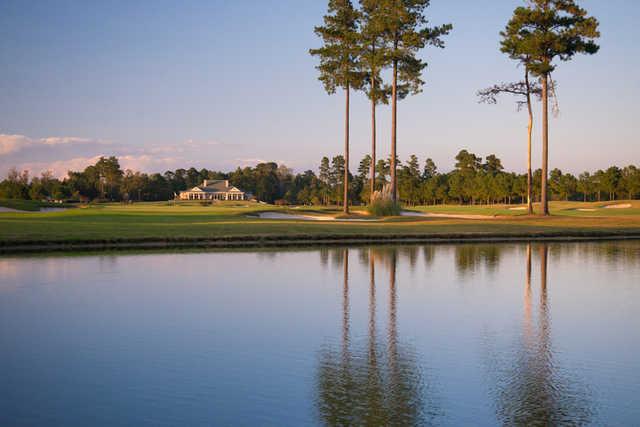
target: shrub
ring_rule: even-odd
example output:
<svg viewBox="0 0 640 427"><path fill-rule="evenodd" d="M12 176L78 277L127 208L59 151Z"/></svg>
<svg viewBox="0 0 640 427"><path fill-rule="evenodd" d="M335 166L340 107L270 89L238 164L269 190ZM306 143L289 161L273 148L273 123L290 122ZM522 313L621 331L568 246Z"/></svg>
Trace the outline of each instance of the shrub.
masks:
<svg viewBox="0 0 640 427"><path fill-rule="evenodd" d="M204 200L203 200L198 203L202 206L210 206L212 205L212 201Z"/></svg>
<svg viewBox="0 0 640 427"><path fill-rule="evenodd" d="M391 186L388 184L383 187L383 190L374 192L373 199L368 207L368 211L371 215L384 217L385 216L396 216L400 215L401 211L400 205L396 202L394 202L391 196Z"/></svg>

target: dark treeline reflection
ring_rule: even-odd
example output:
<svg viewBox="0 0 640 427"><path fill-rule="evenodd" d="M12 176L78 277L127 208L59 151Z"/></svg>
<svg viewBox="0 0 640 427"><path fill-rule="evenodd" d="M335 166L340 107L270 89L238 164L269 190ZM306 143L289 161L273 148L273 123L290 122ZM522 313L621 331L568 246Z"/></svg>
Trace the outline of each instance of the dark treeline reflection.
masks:
<svg viewBox="0 0 640 427"><path fill-rule="evenodd" d="M472 277L481 267L491 274L495 273L499 270L501 261L504 257L523 250L524 246L520 244L457 244L455 245L409 245L391 249L391 247L379 247L374 249L362 248L357 250L357 254L360 265L366 265L369 261L371 251L377 253L378 258L386 258L381 254L393 252L398 261L406 262L410 270L414 271L421 261L427 270L431 269L438 253L448 254L453 251L456 272L463 278ZM622 267L640 266L640 250L634 242L614 241L616 242L587 242L578 244L572 243L555 243L546 245L550 260L558 263L563 260L572 258L581 262L588 262L589 260L604 261L609 265L618 265ZM335 267L342 266L344 254L343 249L329 248L321 248L319 252L321 265L326 268L331 265Z"/></svg>
<svg viewBox="0 0 640 427"><path fill-rule="evenodd" d="M495 399L498 420L504 425L529 426L574 425L586 425L590 423L593 415L588 390L562 372L554 355L552 346L550 304L548 294L549 283L548 276L548 260L549 250L547 244L541 244L537 248L539 254L540 278L539 298L536 304L532 282L532 253L534 249L529 243L526 250L526 273L524 287L522 334L513 351L505 360L494 357L491 370L494 386L492 393Z"/></svg>
<svg viewBox="0 0 640 427"><path fill-rule="evenodd" d="M350 331L349 252L346 248L339 250L343 268L342 327L342 339L339 348L325 346L320 350L317 378L317 394L316 403L321 422L326 425L431 425L441 412L433 402L413 349L400 341L397 328L398 298L397 294L396 273L399 250L392 248L381 248L358 252L360 261L368 263L369 273L368 330L365 342L353 342ZM387 318L382 321L379 332L377 318L377 293L383 290L388 292L388 303ZM417 248L404 252L410 261L417 259Z"/></svg>
<svg viewBox="0 0 640 427"><path fill-rule="evenodd" d="M455 259L457 272L462 275L475 272L480 265L484 265L487 271L491 273L496 271L499 266L501 256L504 251L514 247L508 246L492 244L486 244L482 245L474 244L463 244L455 246Z"/></svg>

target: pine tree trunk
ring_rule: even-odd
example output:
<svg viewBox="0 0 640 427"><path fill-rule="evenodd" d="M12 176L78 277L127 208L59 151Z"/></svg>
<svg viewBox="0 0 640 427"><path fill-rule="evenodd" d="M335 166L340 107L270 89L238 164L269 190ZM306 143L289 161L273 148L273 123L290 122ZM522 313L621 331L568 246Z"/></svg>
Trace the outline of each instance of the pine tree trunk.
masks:
<svg viewBox="0 0 640 427"><path fill-rule="evenodd" d="M549 129L548 128L548 104L549 100L548 93L548 75L546 74L542 76L542 113L543 117L542 126L542 141L543 145L542 156L542 167L541 190L542 215L549 216L548 197L547 193L548 161Z"/></svg>
<svg viewBox="0 0 640 427"><path fill-rule="evenodd" d="M529 79L529 73L527 69L525 72L525 80L527 88L527 104L529 117L528 128L527 164L527 211L529 215L533 215L532 188L532 142L533 120L533 115Z"/></svg>
<svg viewBox="0 0 640 427"><path fill-rule="evenodd" d="M370 202L372 204L375 190L376 155L376 136L377 138L376 129L376 103L375 90L376 86L375 78L372 72L371 83L372 90L371 109L372 133L371 157L370 178Z"/></svg>
<svg viewBox="0 0 640 427"><path fill-rule="evenodd" d="M397 190L396 167L396 153L397 131L397 87L398 65L398 61L394 59L393 66L392 95L392 114L391 137L391 152L390 167L392 200L397 203Z"/></svg>
<svg viewBox="0 0 640 427"><path fill-rule="evenodd" d="M348 84L345 90L346 94L345 113L345 156L344 174L343 185L344 189L343 212L347 215L349 212L349 200L348 202L349 188L349 134L350 134L349 130L350 106L350 88Z"/></svg>

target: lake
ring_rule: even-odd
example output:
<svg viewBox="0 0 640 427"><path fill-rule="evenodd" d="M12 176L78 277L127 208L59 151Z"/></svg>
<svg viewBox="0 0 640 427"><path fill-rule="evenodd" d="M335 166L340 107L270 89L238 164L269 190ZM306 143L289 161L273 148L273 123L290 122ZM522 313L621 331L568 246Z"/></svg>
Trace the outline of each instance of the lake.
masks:
<svg viewBox="0 0 640 427"><path fill-rule="evenodd" d="M640 241L587 243L386 246L265 251L115 253L0 258L0 426L18 426L347 425L640 425Z"/></svg>

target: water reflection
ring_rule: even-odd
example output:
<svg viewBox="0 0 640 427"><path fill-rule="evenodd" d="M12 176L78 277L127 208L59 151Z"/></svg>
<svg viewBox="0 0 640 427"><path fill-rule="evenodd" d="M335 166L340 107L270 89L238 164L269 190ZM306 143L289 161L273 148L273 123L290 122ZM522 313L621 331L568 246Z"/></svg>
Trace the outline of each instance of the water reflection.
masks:
<svg viewBox="0 0 640 427"><path fill-rule="evenodd" d="M366 343L352 342L350 335L349 276L349 250L343 249L341 257L343 261L342 335L341 349L337 350L329 345L321 348L317 378L317 396L316 401L319 417L322 423L328 425L430 425L442 411L425 398L426 389L424 377L411 347L398 341L397 314L398 301L396 283L396 272L398 257L398 249L372 249L368 251L369 270L368 323ZM379 343L376 318L376 264L386 266L388 273L388 317L386 343ZM415 251L405 252L411 259Z"/></svg>
<svg viewBox="0 0 640 427"><path fill-rule="evenodd" d="M493 273L498 269L502 253L506 249L502 246L486 244L487 245L474 245L464 244L456 246L455 251L455 259L457 271L462 276L475 273L480 265L484 265L488 272Z"/></svg>
<svg viewBox="0 0 640 427"><path fill-rule="evenodd" d="M526 276L524 292L522 336L513 353L514 360L494 361L493 374L495 382L493 393L496 400L497 416L500 422L505 425L545 426L550 425L585 425L591 423L593 415L588 390L561 370L554 358L555 351L552 347L550 306L548 295L548 247L545 243L539 246L540 277L540 289L537 313L534 313L534 301L531 278L532 274L532 247L529 243L526 250Z"/></svg>

